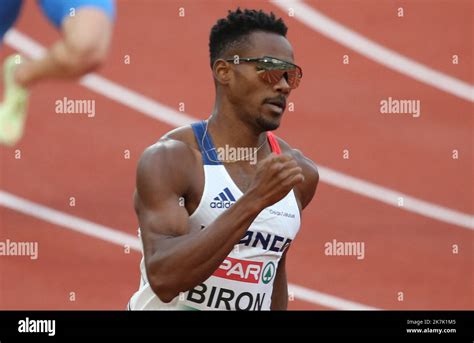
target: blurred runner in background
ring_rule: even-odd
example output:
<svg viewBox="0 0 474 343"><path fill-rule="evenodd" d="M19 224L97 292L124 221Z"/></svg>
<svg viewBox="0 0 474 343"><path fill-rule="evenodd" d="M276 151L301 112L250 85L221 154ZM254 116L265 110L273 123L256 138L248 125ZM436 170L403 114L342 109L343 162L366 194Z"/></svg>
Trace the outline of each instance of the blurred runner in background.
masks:
<svg viewBox="0 0 474 343"><path fill-rule="evenodd" d="M0 105L0 144L15 145L22 136L26 118L29 90L30 86L38 81L49 78L77 78L99 67L105 60L111 40L115 15L115 0L37 0L38 4L49 21L61 31L62 38L52 46L42 58L37 60L27 60L17 54L9 56L4 62L3 70L4 86L4 94L3 101ZM4 34L14 25L22 6L24 0L3 0L0 9L0 40L3 41Z"/></svg>

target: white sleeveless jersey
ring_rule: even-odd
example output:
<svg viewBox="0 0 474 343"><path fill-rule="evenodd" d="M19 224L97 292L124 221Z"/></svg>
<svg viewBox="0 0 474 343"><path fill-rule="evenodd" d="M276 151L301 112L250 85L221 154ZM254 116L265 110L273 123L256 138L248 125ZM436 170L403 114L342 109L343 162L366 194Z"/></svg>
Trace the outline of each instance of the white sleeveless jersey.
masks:
<svg viewBox="0 0 474 343"><path fill-rule="evenodd" d="M246 233L218 268L207 280L188 291L179 295L169 303L161 302L148 284L143 257L140 264L141 280L139 289L130 299L128 308L134 310L270 310L272 290L279 261L284 251L295 237L300 227L300 215L293 189L280 201L262 211L251 224ZM243 194L233 181L223 165L219 161L210 136L205 134L206 123L202 121L192 125L203 159L205 181L204 188L200 203L190 218L191 228L206 229L216 218L237 201ZM269 133L268 139L274 153L279 153L279 146L275 137Z"/></svg>

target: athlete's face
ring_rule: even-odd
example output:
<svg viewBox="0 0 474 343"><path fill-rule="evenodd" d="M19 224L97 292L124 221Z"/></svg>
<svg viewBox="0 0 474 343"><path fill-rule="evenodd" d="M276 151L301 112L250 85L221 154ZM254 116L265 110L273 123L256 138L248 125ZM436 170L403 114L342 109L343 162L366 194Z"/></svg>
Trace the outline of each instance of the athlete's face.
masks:
<svg viewBox="0 0 474 343"><path fill-rule="evenodd" d="M232 72L232 76L229 85L229 92L228 97L237 110L237 112L241 119L256 125L258 130L265 131L274 130L279 127L283 113L286 109L287 99L290 93L291 89L287 82L286 78L282 77L278 82L273 85L263 80L257 72L257 68L256 63L241 63L237 64L231 64ZM244 58L258 58L266 56L274 57L284 61L293 63L293 50L290 44L286 38L277 34L265 32L254 32L249 37L250 43L246 49L240 53L239 57Z"/></svg>

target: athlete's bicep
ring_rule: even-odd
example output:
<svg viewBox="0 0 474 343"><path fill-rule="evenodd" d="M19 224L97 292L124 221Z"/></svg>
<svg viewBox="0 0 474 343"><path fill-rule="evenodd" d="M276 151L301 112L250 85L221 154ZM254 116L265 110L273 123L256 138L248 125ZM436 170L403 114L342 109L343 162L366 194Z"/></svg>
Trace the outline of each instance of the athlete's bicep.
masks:
<svg viewBox="0 0 474 343"><path fill-rule="evenodd" d="M186 168L181 168L179 164L183 162L175 157L179 156L185 160L186 156L180 144L175 141L160 142L146 150L139 161L137 172L136 192L134 200L144 248L145 257L153 255L160 246L160 242L170 237L176 237L189 233L189 216L183 203L182 198L185 194L187 182Z"/></svg>
<svg viewBox="0 0 474 343"><path fill-rule="evenodd" d="M189 233L189 217L185 208L179 205L178 197L173 194L167 199L159 201L161 202L152 208L147 207L144 203L139 211L138 217L145 256L152 256L160 246L160 242L168 238L181 236Z"/></svg>

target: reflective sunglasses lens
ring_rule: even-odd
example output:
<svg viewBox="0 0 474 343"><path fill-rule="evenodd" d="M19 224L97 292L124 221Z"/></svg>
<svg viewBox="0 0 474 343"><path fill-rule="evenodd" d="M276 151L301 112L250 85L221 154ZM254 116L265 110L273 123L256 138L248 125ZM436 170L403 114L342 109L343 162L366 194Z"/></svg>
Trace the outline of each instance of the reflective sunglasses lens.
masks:
<svg viewBox="0 0 474 343"><path fill-rule="evenodd" d="M297 68L290 70L287 73L287 81L290 86L292 89L297 88L301 79L301 73Z"/></svg>
<svg viewBox="0 0 474 343"><path fill-rule="evenodd" d="M261 78L266 82L272 85L273 85L279 82L284 75L286 71L282 70L273 69L271 70L261 70L258 72Z"/></svg>
<svg viewBox="0 0 474 343"><path fill-rule="evenodd" d="M286 77L285 78L290 88L294 89L299 85L300 77L299 78L300 73L294 68L290 69L281 69L261 70L258 72L261 78L266 82L272 85L276 84L280 81L282 77Z"/></svg>

